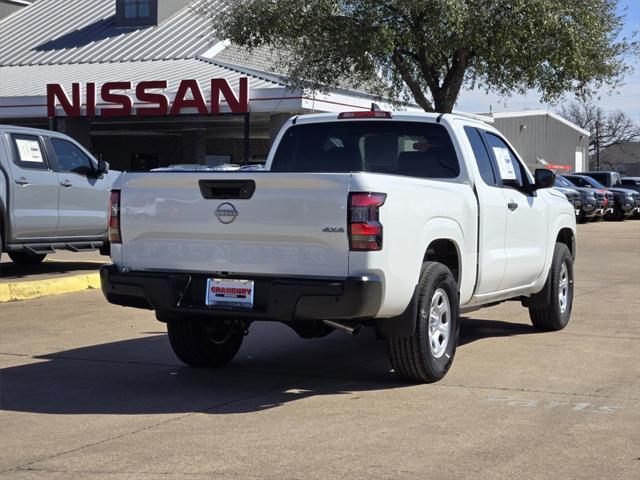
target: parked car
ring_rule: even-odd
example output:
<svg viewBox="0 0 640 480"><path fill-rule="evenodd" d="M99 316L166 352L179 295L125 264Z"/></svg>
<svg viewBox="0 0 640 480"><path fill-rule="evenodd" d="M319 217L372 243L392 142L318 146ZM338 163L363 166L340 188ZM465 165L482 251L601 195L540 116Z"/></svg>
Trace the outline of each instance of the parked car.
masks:
<svg viewBox="0 0 640 480"><path fill-rule="evenodd" d="M621 177L621 187L628 189L633 190L640 193L640 177ZM640 205L638 205L638 211L632 216L629 218L640 219Z"/></svg>
<svg viewBox="0 0 640 480"><path fill-rule="evenodd" d="M595 215L590 219L594 220L603 220L605 216L613 213L614 207L614 198L613 193L603 188L595 188L587 182L580 179L573 181L566 175L562 175L561 178L571 183L574 188L579 188L582 190L588 190L593 191L596 197L598 204Z"/></svg>
<svg viewBox="0 0 640 480"><path fill-rule="evenodd" d="M603 211L604 205L604 194L601 194L599 199L594 189L578 187L573 184L568 180L558 175L554 186L564 192L564 191L575 192L574 198L576 194L579 196L580 204L577 209L576 214L578 223L584 223L595 217L604 215ZM573 207L577 206L575 203Z"/></svg>
<svg viewBox="0 0 640 480"><path fill-rule="evenodd" d="M75 251L87 251L99 249L108 254L107 214L111 185L120 172L109 172L109 163L96 160L84 147L66 135L46 130L0 125L0 255L5 251L15 263L34 265L43 261L46 255L60 249Z"/></svg>
<svg viewBox="0 0 640 480"><path fill-rule="evenodd" d="M614 199L613 207L613 212L606 215L604 219L620 221L625 219L636 213L640 207L640 194L632 190L615 187L606 187L597 180L590 176L584 175L573 174L565 176L574 183L580 186L590 185L594 188L605 189L613 195Z"/></svg>
<svg viewBox="0 0 640 480"><path fill-rule="evenodd" d="M109 303L155 310L157 319L167 323L170 344L180 360L195 366L222 366L234 358L253 320L281 321L305 338L322 336L336 329L355 334L363 325L374 328L387 341L394 372L411 381L435 382L444 376L454 360L460 326L458 314L507 300L518 300L528 309L533 325L539 330L560 330L566 326L571 314L576 225L575 211L564 195L553 189L555 174L549 170L536 170L534 178L504 137L490 125L458 115L361 112L296 116L286 122L271 148L264 172L172 172L124 173L113 187L110 226L113 264L101 267L102 290ZM137 211L157 204L159 188L165 201L174 201L175 217L159 209L146 223L136 221Z"/></svg>
<svg viewBox="0 0 640 480"><path fill-rule="evenodd" d="M640 177L622 177L621 180L621 186L624 188L633 190L637 192L640 192Z"/></svg>

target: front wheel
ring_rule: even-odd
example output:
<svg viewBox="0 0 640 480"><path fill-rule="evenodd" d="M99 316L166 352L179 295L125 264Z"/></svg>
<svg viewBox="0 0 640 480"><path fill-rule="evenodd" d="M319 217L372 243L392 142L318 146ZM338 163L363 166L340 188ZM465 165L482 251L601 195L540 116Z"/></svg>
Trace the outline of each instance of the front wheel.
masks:
<svg viewBox="0 0 640 480"><path fill-rule="evenodd" d="M551 287L550 297L550 301L547 306L539 308L529 308L530 319L534 327L539 330L550 331L556 331L564 329L568 323L570 318L572 306L574 281L573 272L573 259L567 246L562 243L556 243L552 262L549 274L549 279Z"/></svg>
<svg viewBox="0 0 640 480"><path fill-rule="evenodd" d="M459 336L459 301L457 284L450 270L442 264L435 262L424 262L418 287L418 312L413 336L402 338L388 338L389 356L395 372L404 379L413 382L434 382L444 378L453 361Z"/></svg>
<svg viewBox="0 0 640 480"><path fill-rule="evenodd" d="M8 254L12 261L18 265L29 266L35 266L41 264L44 260L47 254L33 254L20 251L22 252L9 252Z"/></svg>
<svg viewBox="0 0 640 480"><path fill-rule="evenodd" d="M245 334L244 330L235 322L222 320L211 322L195 318L179 318L167 322L168 335L173 351L180 360L192 366L205 367L216 367L223 366L229 363L237 353L242 343Z"/></svg>

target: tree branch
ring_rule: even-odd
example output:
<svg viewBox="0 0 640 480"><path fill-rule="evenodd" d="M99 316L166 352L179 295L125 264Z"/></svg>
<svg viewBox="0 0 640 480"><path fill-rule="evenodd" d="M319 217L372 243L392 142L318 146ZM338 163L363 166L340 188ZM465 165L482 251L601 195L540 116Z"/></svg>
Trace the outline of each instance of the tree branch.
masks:
<svg viewBox="0 0 640 480"><path fill-rule="evenodd" d="M433 112L434 110L432 105L426 97L419 84L414 78L401 53L396 49L392 56L392 61L403 80L411 92L416 102L427 112Z"/></svg>

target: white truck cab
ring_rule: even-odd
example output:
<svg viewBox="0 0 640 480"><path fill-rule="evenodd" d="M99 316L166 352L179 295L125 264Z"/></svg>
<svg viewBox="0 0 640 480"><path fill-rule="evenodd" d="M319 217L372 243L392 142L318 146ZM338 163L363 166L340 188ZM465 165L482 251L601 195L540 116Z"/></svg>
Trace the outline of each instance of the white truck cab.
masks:
<svg viewBox="0 0 640 480"><path fill-rule="evenodd" d="M171 343L177 356L188 364L217 366L230 362L253 320L283 321L304 337L322 336L336 329L353 332L364 326L374 327L388 341L391 360L396 373L412 381L436 381L444 376L453 362L458 337L460 312L515 299L529 308L534 327L556 331L567 325L571 310L575 248L575 213L563 194L553 190L554 172L539 169L533 177L508 141L491 125L460 115L394 113L375 111L296 116L286 123L275 140L263 171L209 172L200 171L124 173L113 187L110 224L113 264L101 270L103 292L111 303L155 310L158 319L167 323Z"/></svg>

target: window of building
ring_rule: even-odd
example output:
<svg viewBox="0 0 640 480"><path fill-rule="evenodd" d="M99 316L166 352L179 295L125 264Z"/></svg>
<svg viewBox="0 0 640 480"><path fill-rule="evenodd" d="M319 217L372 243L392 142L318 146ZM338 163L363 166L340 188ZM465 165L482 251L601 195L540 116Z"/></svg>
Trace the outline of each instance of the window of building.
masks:
<svg viewBox="0 0 640 480"><path fill-rule="evenodd" d="M148 18L150 14L150 9L149 0L124 0L124 15L125 19Z"/></svg>

